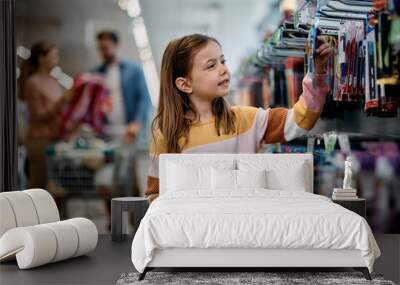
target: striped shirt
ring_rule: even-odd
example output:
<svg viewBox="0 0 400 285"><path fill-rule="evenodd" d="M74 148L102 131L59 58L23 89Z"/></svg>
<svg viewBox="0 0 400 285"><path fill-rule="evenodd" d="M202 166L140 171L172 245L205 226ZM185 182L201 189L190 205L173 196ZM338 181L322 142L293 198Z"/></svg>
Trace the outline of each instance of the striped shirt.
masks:
<svg viewBox="0 0 400 285"><path fill-rule="evenodd" d="M233 106L232 109L236 116L236 128L234 133L218 135L214 124L214 119L204 122L194 124L190 127L188 144L182 145L182 153L257 153L263 143L269 143L286 142L303 135L313 128L319 117L325 102L325 98L329 88L326 83L326 75L315 75L314 84L308 73L303 80L303 92L294 106L290 109L284 108L270 108L266 109L247 106ZM148 175L146 195L149 196L151 201L156 198L159 191L158 155L167 152L161 135L156 135L150 146L150 164Z"/></svg>

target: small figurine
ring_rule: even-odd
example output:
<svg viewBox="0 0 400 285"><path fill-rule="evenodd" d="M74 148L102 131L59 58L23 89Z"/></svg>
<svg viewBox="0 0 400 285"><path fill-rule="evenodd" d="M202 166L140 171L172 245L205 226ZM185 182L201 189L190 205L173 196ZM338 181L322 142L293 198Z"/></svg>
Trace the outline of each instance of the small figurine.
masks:
<svg viewBox="0 0 400 285"><path fill-rule="evenodd" d="M351 185L352 175L351 164L351 160L349 156L346 158L345 165L344 177L343 184L343 189L352 189Z"/></svg>

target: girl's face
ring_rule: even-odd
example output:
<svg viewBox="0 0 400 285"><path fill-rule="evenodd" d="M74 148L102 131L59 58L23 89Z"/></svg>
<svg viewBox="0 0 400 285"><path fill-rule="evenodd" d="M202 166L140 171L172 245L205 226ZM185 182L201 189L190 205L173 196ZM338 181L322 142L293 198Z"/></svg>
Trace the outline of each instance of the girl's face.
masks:
<svg viewBox="0 0 400 285"><path fill-rule="evenodd" d="M189 78L185 78L187 90L183 90L189 94L189 98L193 95L199 96L203 99L207 99L211 100L217 97L222 97L228 94L230 81L230 73L228 68L225 63L225 59L220 46L215 41L210 41L207 45L200 50L195 56L193 60L193 66Z"/></svg>

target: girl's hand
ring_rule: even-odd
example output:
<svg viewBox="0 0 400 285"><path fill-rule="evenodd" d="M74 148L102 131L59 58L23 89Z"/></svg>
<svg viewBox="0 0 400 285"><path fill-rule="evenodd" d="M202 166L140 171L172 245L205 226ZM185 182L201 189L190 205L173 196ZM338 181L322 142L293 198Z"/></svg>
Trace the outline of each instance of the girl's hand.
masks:
<svg viewBox="0 0 400 285"><path fill-rule="evenodd" d="M316 74L326 74L326 64L332 52L332 47L325 41L323 36L318 36L317 38L319 43L321 43L317 49L316 51L317 55L315 59L315 70Z"/></svg>

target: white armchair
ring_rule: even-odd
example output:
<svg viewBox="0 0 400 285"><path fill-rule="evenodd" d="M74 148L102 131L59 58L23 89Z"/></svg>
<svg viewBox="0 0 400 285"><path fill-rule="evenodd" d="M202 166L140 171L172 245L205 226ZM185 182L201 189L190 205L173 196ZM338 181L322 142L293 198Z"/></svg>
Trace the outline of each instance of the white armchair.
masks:
<svg viewBox="0 0 400 285"><path fill-rule="evenodd" d="M40 189L28 189L30 190L5 192L0 193L0 262L10 260L16 258L18 265L20 269L26 269L83 255L95 249L98 238L98 234L97 229L93 222L85 218L76 218L60 221L59 213L56 204L52 197L47 191Z"/></svg>

